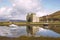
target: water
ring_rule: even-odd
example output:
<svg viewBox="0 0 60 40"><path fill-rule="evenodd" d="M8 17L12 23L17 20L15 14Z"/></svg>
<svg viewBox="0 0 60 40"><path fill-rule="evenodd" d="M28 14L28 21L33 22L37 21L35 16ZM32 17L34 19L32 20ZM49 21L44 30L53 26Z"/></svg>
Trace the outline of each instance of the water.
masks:
<svg viewBox="0 0 60 40"><path fill-rule="evenodd" d="M15 28L3 26L0 26L0 36L13 37L18 37L23 36L27 36L26 26L22 26L20 27L18 26ZM42 36L55 37L60 37L60 34L57 33L51 30L42 28L38 28L40 29L36 32L35 36L40 37L38 36Z"/></svg>
<svg viewBox="0 0 60 40"><path fill-rule="evenodd" d="M53 31L48 29L40 28L38 32L37 31L37 36L42 36L53 37L60 37L60 34L57 33Z"/></svg>

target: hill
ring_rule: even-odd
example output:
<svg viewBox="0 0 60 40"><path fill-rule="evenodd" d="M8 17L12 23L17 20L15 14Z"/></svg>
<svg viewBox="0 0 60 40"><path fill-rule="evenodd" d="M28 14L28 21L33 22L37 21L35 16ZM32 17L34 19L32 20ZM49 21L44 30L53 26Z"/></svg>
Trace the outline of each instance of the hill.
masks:
<svg viewBox="0 0 60 40"><path fill-rule="evenodd" d="M27 22L24 20L8 20L11 22Z"/></svg>
<svg viewBox="0 0 60 40"><path fill-rule="evenodd" d="M45 21L48 19L49 21L53 20L54 21L60 21L60 11L59 11L52 13L52 14L40 17L40 20Z"/></svg>
<svg viewBox="0 0 60 40"><path fill-rule="evenodd" d="M7 19L0 18L0 22L10 22L8 21L13 22L26 22L26 20L13 20L9 19L11 20Z"/></svg>
<svg viewBox="0 0 60 40"><path fill-rule="evenodd" d="M55 12L50 15L46 16L47 17L49 18L60 19L60 11L56 11L58 12Z"/></svg>

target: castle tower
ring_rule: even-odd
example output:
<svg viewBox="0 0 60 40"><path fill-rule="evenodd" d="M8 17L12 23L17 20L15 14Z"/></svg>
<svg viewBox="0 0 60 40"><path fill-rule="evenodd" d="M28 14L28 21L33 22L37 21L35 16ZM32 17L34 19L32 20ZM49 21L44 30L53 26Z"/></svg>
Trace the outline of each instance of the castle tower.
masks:
<svg viewBox="0 0 60 40"><path fill-rule="evenodd" d="M27 18L27 22L39 22L39 18L37 17L35 13L31 13L29 14L28 14L26 18ZM34 35L36 32L37 31L39 30L39 27L28 25L27 28L27 33L31 33L29 34Z"/></svg>

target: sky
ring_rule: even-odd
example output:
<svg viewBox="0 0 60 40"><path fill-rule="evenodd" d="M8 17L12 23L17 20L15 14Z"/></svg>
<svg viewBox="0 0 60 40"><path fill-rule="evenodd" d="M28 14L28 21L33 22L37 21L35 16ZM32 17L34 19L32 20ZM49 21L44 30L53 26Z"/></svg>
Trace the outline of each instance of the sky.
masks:
<svg viewBox="0 0 60 40"><path fill-rule="evenodd" d="M22 20L26 20L26 16L27 14L33 12L34 14L35 12L38 17L46 15L52 14L53 12L60 11L60 0L0 0L0 18L7 19L15 19L13 20L17 19Z"/></svg>

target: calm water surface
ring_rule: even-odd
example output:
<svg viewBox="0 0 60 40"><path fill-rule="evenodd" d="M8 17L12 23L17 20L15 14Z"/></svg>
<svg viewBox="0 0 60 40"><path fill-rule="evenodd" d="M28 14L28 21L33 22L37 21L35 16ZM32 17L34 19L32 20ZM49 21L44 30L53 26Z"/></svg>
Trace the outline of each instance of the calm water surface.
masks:
<svg viewBox="0 0 60 40"><path fill-rule="evenodd" d="M2 36L13 37L26 36L27 36L26 26L19 26L21 27L18 26L15 28L3 26L0 26L0 36ZM60 37L60 34L57 33L51 30L42 28L38 28L40 29L36 32L35 36L40 37L38 36L42 36L55 37Z"/></svg>

